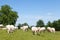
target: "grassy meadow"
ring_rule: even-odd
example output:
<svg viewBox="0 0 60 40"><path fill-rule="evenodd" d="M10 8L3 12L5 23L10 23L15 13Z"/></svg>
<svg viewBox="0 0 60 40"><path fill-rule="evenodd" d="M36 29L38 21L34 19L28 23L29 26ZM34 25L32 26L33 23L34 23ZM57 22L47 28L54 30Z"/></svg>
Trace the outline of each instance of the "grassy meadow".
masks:
<svg viewBox="0 0 60 40"><path fill-rule="evenodd" d="M33 35L31 31L32 30L30 30L26 32L25 32L21 30L16 30L12 33L10 33L8 34L6 30L0 30L0 40L60 40L60 32L58 31L54 34L55 33L50 33L46 31L47 32L41 33L39 34L41 35Z"/></svg>

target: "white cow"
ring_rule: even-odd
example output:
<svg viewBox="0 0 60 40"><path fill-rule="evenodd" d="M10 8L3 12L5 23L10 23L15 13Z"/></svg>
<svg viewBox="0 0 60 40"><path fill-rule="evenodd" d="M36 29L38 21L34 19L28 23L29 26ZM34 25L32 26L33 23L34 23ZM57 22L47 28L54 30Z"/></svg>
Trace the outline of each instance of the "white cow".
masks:
<svg viewBox="0 0 60 40"><path fill-rule="evenodd" d="M55 28L47 27L47 30L50 32L54 32L55 34Z"/></svg>
<svg viewBox="0 0 60 40"><path fill-rule="evenodd" d="M0 24L0 28L3 28L4 25L2 24Z"/></svg>
<svg viewBox="0 0 60 40"><path fill-rule="evenodd" d="M28 26L24 26L20 28L24 31L27 31L28 30Z"/></svg>
<svg viewBox="0 0 60 40"><path fill-rule="evenodd" d="M53 33L55 33L55 28L51 28Z"/></svg>
<svg viewBox="0 0 60 40"><path fill-rule="evenodd" d="M18 27L14 27L14 31L16 29L18 29Z"/></svg>
<svg viewBox="0 0 60 40"><path fill-rule="evenodd" d="M39 32L42 32L46 30L46 28L44 27L40 27Z"/></svg>
<svg viewBox="0 0 60 40"><path fill-rule="evenodd" d="M21 27L19 28L23 30L23 27Z"/></svg>
<svg viewBox="0 0 60 40"><path fill-rule="evenodd" d="M40 28L41 27L32 27L31 29L33 33L33 34L37 34Z"/></svg>
<svg viewBox="0 0 60 40"><path fill-rule="evenodd" d="M6 25L7 31L9 33L14 31L14 25Z"/></svg>
<svg viewBox="0 0 60 40"><path fill-rule="evenodd" d="M47 27L47 29L49 32L53 32L52 31L51 27Z"/></svg>
<svg viewBox="0 0 60 40"><path fill-rule="evenodd" d="M0 26L3 26L3 24L0 24Z"/></svg>

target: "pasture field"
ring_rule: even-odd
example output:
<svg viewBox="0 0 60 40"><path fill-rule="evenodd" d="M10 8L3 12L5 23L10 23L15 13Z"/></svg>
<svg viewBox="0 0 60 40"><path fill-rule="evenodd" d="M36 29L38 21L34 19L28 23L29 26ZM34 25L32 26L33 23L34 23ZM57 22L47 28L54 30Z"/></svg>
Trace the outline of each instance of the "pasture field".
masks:
<svg viewBox="0 0 60 40"><path fill-rule="evenodd" d="M12 33L9 34L5 31L7 30L0 30L0 40L60 40L60 31L58 31L54 34L55 33L43 32L45 33L40 33L40 35L33 35L31 31L32 30L30 30L26 32L25 32L21 30L16 30Z"/></svg>

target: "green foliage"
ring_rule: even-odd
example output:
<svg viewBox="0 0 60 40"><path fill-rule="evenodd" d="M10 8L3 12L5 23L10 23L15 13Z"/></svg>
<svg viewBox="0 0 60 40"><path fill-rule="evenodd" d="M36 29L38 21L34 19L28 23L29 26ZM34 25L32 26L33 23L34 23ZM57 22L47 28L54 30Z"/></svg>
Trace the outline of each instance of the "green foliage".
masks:
<svg viewBox="0 0 60 40"><path fill-rule="evenodd" d="M2 7L1 5L1 12L6 15L8 15L11 10L11 7L7 5L3 5Z"/></svg>
<svg viewBox="0 0 60 40"><path fill-rule="evenodd" d="M17 28L18 26L18 28L19 30L21 26L22 28L22 24L18 24Z"/></svg>
<svg viewBox="0 0 60 40"><path fill-rule="evenodd" d="M29 26L28 23L23 23L22 26Z"/></svg>
<svg viewBox="0 0 60 40"><path fill-rule="evenodd" d="M16 11L12 11L11 7L7 5L3 5L2 7L1 5L0 16L0 23L5 25L10 24L15 25L15 24L17 20L18 16Z"/></svg>
<svg viewBox="0 0 60 40"><path fill-rule="evenodd" d="M37 23L36 27L44 27L44 23L43 20L38 20Z"/></svg>
<svg viewBox="0 0 60 40"><path fill-rule="evenodd" d="M49 21L48 20L47 27L52 27L52 23Z"/></svg>
<svg viewBox="0 0 60 40"><path fill-rule="evenodd" d="M60 29L60 19L56 21L53 21L53 28L54 26L57 31L59 31Z"/></svg>

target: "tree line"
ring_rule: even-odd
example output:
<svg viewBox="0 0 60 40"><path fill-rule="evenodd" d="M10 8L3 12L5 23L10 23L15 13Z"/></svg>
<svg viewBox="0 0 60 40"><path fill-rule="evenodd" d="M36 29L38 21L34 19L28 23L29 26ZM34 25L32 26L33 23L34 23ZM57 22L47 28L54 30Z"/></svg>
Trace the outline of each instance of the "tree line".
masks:
<svg viewBox="0 0 60 40"><path fill-rule="evenodd" d="M45 28L49 27L53 27L57 30L55 31L60 31L60 19L56 20L52 21L54 22L47 21L49 22L45 25L43 20L39 20L36 22L36 26L34 27L47 27ZM29 26L28 23L24 23L22 24L18 24L18 26L19 28L23 26L23 25L26 26L26 25ZM34 25L30 26L31 27Z"/></svg>

